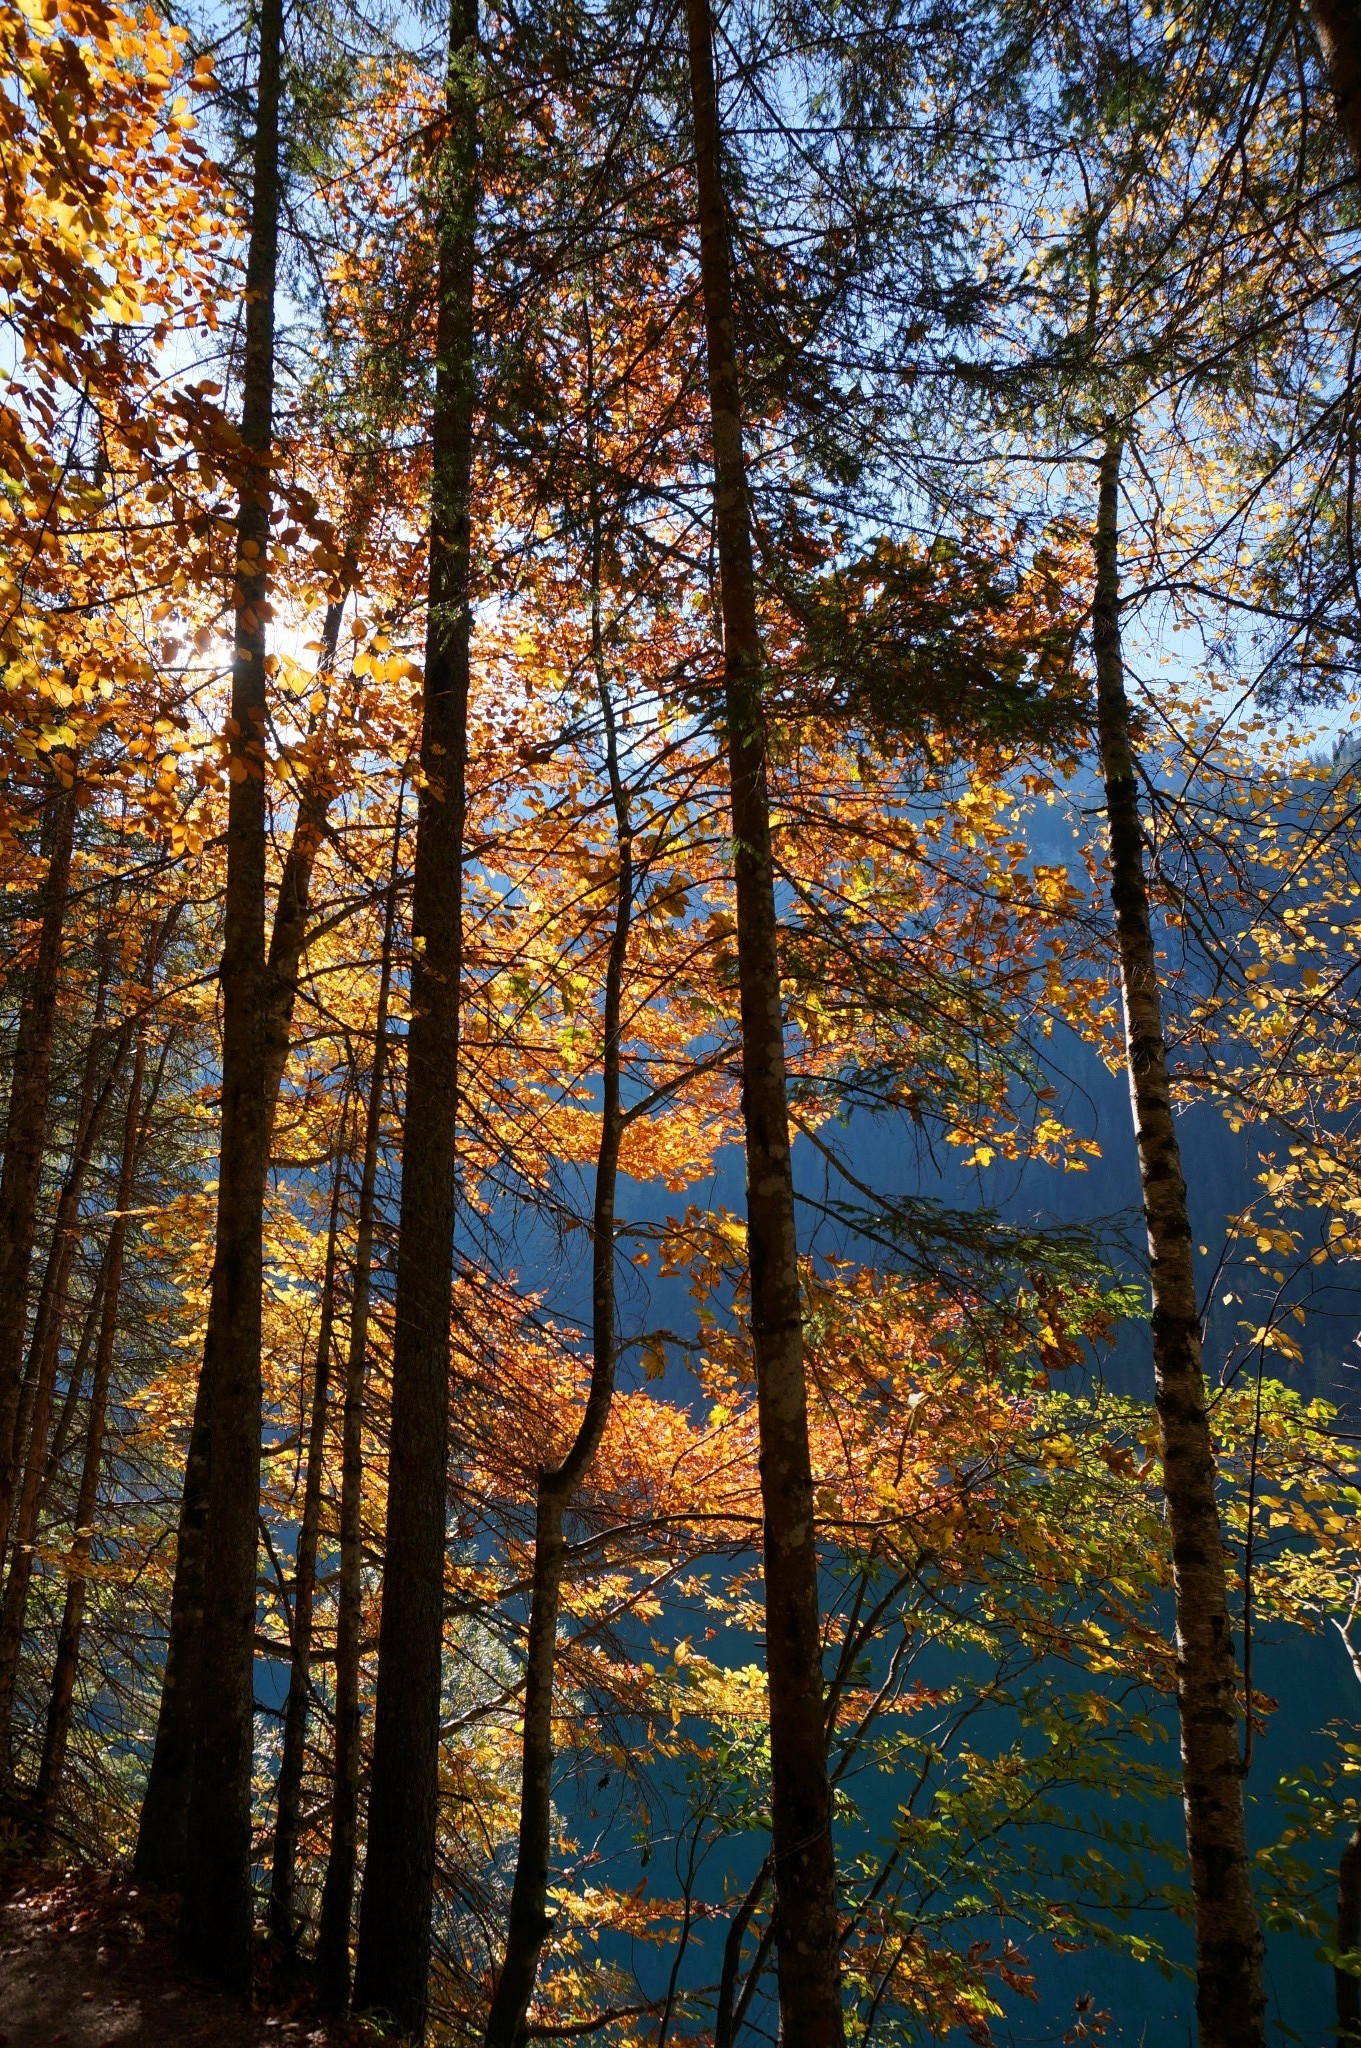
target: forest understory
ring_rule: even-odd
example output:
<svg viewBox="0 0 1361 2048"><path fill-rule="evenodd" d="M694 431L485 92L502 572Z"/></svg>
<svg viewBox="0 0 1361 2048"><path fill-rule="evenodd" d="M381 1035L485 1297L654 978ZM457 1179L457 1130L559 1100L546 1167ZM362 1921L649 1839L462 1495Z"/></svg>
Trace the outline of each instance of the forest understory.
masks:
<svg viewBox="0 0 1361 2048"><path fill-rule="evenodd" d="M266 2048L266 2044L308 2044L308 2048L354 2048L374 2035L357 2024L319 2018L310 1989L285 1970L281 1984L270 1979L268 1954L263 1957L251 2006L186 1973L174 1934L178 1901L155 1894L122 1876L89 1866L15 1859L0 1865L0 2036L4 2048L178 2048L178 2044L204 2043L204 2048Z"/></svg>

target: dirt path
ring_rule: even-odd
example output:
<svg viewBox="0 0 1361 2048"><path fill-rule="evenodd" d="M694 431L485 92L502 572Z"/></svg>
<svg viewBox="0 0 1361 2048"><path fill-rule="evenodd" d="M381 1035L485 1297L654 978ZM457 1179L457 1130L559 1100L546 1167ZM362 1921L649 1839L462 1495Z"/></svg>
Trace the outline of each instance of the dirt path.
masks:
<svg viewBox="0 0 1361 2048"><path fill-rule="evenodd" d="M26 1863L0 1866L0 2048L181 2048L181 2044L210 2044L216 2048L343 2048L361 2039L357 2029L327 2025L310 2012L305 1994L265 1990L253 2011L186 1975L176 1956L170 1904L115 1873Z"/></svg>

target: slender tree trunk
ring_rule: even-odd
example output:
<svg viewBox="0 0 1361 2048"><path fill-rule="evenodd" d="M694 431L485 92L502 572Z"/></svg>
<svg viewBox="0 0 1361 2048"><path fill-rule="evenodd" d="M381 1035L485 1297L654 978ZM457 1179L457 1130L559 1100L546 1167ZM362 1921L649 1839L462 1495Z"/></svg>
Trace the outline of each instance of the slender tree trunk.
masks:
<svg viewBox="0 0 1361 2048"><path fill-rule="evenodd" d="M1350 1835L1339 1864L1335 1945L1340 1954L1354 1954L1361 1949L1361 1828L1361 1824ZM1361 1978L1355 1970L1335 1967L1333 1972L1337 2023L1337 2038L1340 2048L1357 2048L1361 2041Z"/></svg>
<svg viewBox="0 0 1361 2048"><path fill-rule="evenodd" d="M1310 0L1310 11L1342 134L1357 173L1361 176L1361 7L1356 0Z"/></svg>
<svg viewBox="0 0 1361 2048"><path fill-rule="evenodd" d="M0 1183L0 1552L7 1539L16 1482L16 1431L24 1374L29 1284L49 1105L52 1051L64 922L67 907L77 805L75 789L57 789L48 795L48 854L41 900L38 945L21 1006L13 1063Z"/></svg>
<svg viewBox="0 0 1361 2048"><path fill-rule="evenodd" d="M51 1248L32 1340L33 1406L24 1426L24 1447L16 1455L21 1477L0 1620L0 1768L7 1779L12 1773L12 1723L42 1487L49 1449L49 1434L62 1335L68 1309L71 1272L78 1240L78 1212L86 1177L132 1034L128 1030L96 1095L94 1088L102 1030L97 1030L89 1052L75 1151L59 1198Z"/></svg>
<svg viewBox="0 0 1361 2048"><path fill-rule="evenodd" d="M68 1372L66 1388L53 1430L39 1488L39 1513L46 1513L72 1441L77 1413L83 1392L83 1370L88 1361L93 1334L87 1344L83 1328L81 1342L85 1355L77 1357L82 1370ZM98 1314L102 1309L104 1266L102 1261L89 1307Z"/></svg>
<svg viewBox="0 0 1361 2048"><path fill-rule="evenodd" d="M306 943L312 879L334 793L333 761L316 765L301 793L276 899L267 960L264 1023L265 1090L271 1130L290 1049L300 970ZM336 668L342 621L372 514L372 501L366 491L355 510L340 579L340 593L327 606L316 673L319 682L330 681Z"/></svg>
<svg viewBox="0 0 1361 2048"><path fill-rule="evenodd" d="M349 1999L350 1938L357 1857L361 1758L360 1635L362 1612L362 1517L364 1405L377 1173L387 1061L387 1025L397 908L403 803L399 793L383 929L373 1060L366 1115L357 1219L353 1286L344 1393L335 1687L335 1748L330 1844L322 1896L315 1962L318 1995L323 2011L344 2011Z"/></svg>
<svg viewBox="0 0 1361 2048"><path fill-rule="evenodd" d="M86 1307L71 1369L73 1379L78 1383L83 1378L93 1350L102 1315L107 1259L101 1261L90 1300ZM12 1714L19 1659L16 1653L6 1689L4 1707L6 1720L3 1756L4 1780L8 1784L13 1782L12 1734ZM27 1594L27 1574L25 1574L22 1589L25 1599Z"/></svg>
<svg viewBox="0 0 1361 2048"><path fill-rule="evenodd" d="M477 88L478 42L477 0L450 0L445 142L439 156L438 295L425 683L413 892L413 939L392 1383L387 1523L366 1868L361 1903L354 2000L357 2009L385 2014L400 2033L418 2036L424 2031L436 1838L447 1478L454 1174L462 953L462 887L470 638L470 507L475 396L473 274L478 182Z"/></svg>
<svg viewBox="0 0 1361 2048"><path fill-rule="evenodd" d="M765 1859L734 1914L725 1939L717 1998L712 2048L732 2048L736 2027L735 2004L743 1941L769 1881L769 1860Z"/></svg>
<svg viewBox="0 0 1361 2048"><path fill-rule="evenodd" d="M142 1803L135 1866L138 1877L162 1889L178 1890L183 1878L186 1824L197 1708L198 1638L203 1609L203 1543L206 1509L213 1350L210 1319L189 1437L178 1524L170 1619L153 1755ZM311 879L332 795L331 779L319 774L300 799L276 901L267 963L262 1025L267 1146L272 1133L290 1045L310 900ZM344 600L328 605L317 672L323 678L335 667Z"/></svg>
<svg viewBox="0 0 1361 2048"><path fill-rule="evenodd" d="M140 1120L145 1064L145 1039L138 1035L126 1105L114 1215L102 1270L99 1331L71 1547L67 1565L67 1590L59 1633L37 1785L37 1804L45 1816L51 1814L59 1794L68 1747L106 1425L109 1391L119 1319L123 1264L138 1161ZM83 1378L83 1360L77 1360L76 1374Z"/></svg>
<svg viewBox="0 0 1361 2048"><path fill-rule="evenodd" d="M93 1120L97 1099L106 1104L113 1077L106 1074L104 1096L100 1098L100 1071L107 1045L105 1018L106 975L101 965L98 994L79 1087L71 1156L57 1199L53 1228L33 1316L10 1450L5 1537L8 1541L16 1494L22 1491L27 1471L34 1416L43 1370L48 1361L48 1335L55 1311L59 1323L64 1316L70 1269L75 1251L75 1218L97 1129Z"/></svg>
<svg viewBox="0 0 1361 2048"><path fill-rule="evenodd" d="M203 1604L197 1664L212 1680L199 1686L185 1845L181 1938L187 1956L202 1972L232 1989L250 1986L253 1958L251 1805L254 1717L253 1681L260 1462L263 1211L269 1120L264 1083L266 825L264 737L274 362L274 316L280 189L280 84L284 0L261 0L250 233L247 261L242 437L249 467L243 477L237 527L239 553L233 673L224 950L221 973L223 1024L218 1214L213 1278L207 1500L203 1539Z"/></svg>
<svg viewBox="0 0 1361 2048"><path fill-rule="evenodd" d="M485 2032L485 2048L517 2048L536 1981L542 1946L553 1920L548 1908L551 1836L553 1749L552 1712L564 1559L564 1520L600 1446L612 1403L616 1372L615 1215L619 1159L624 1123L620 1092L622 991L634 890L632 830L620 768L614 714L604 662L600 612L600 520L593 504L592 539L592 642L619 856L614 922L605 975L601 1129L597 1155L592 1232L592 1372L585 1410L572 1445L558 1466L539 1473L522 1728L521 1800L517 1861L509 1908L505 1950Z"/></svg>
<svg viewBox="0 0 1361 2048"><path fill-rule="evenodd" d="M1191 1227L1171 1096L1158 966L1145 877L1142 831L1121 645L1118 534L1120 440L1112 434L1101 462L1092 631L1097 668L1098 722L1130 1086L1150 1255L1155 1398L1162 1439L1163 1475L1172 1550L1184 1805L1196 1930L1197 1998L1201 2048L1250 2048L1265 2042L1261 1936L1251 1891L1238 1740L1237 1676L1201 1349Z"/></svg>
<svg viewBox="0 0 1361 2048"><path fill-rule="evenodd" d="M753 1353L757 1378L772 1779L772 1858L779 1928L778 1975L782 2035L802 2048L840 2048L843 2038L835 1873L825 1739L817 1563L790 1143L763 705L763 677L740 404L730 255L725 217L710 0L687 0L686 8L714 469L714 506L725 658L724 688L735 874Z"/></svg>
<svg viewBox="0 0 1361 2048"><path fill-rule="evenodd" d="M283 864L270 935L262 1029L265 1097L271 1134L290 1049L300 967L305 946L312 876L333 794L330 779L319 770L301 791L288 853ZM338 613L340 607L332 606L327 614Z"/></svg>
<svg viewBox="0 0 1361 2048"><path fill-rule="evenodd" d="M330 1206L308 1442L303 1511L297 1545L291 1633L292 1658L277 1786L269 1913L271 1929L290 1954L297 1942L296 1865L311 1683L311 1654L316 1574L334 1326L338 1231L349 1109L343 1103Z"/></svg>

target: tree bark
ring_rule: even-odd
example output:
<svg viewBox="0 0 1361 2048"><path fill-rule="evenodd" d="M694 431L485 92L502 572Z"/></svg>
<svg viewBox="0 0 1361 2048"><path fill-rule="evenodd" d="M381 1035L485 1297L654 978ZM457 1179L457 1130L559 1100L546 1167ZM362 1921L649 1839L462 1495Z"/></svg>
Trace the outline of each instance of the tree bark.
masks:
<svg viewBox="0 0 1361 2048"><path fill-rule="evenodd" d="M826 1760L817 1559L790 1144L763 703L763 657L758 626L747 475L741 418L731 266L722 179L721 142L709 0L687 0L686 9L714 470L714 507L724 645L724 688L735 876L752 1331L758 1398L772 1782L772 1857L778 1923L778 1980L782 2035L803 2048L840 2048L844 2038L830 1791Z"/></svg>
<svg viewBox="0 0 1361 2048"><path fill-rule="evenodd" d="M362 1514L364 1405L377 1173L387 1061L387 1025L397 908L403 804L399 795L393 835L392 860L384 917L373 1060L366 1111L342 1425L342 1481L339 1523L340 1551L335 1672L335 1747L330 1844L323 1887L315 1960L318 1996L323 2011L343 2012L349 2000L350 1940L357 1855L361 1758L360 1635L362 1612Z"/></svg>
<svg viewBox="0 0 1361 2048"><path fill-rule="evenodd" d="M1356 0L1310 0L1310 11L1342 134L1357 174L1361 176L1361 7Z"/></svg>
<svg viewBox="0 0 1361 2048"><path fill-rule="evenodd" d="M450 0L445 140L439 158L438 295L425 683L413 889L413 939L392 1382L387 1523L366 1868L361 1904L354 2001L359 2010L384 2014L399 2033L419 2037L425 2022L436 1835L447 1478L451 1296L455 1191L454 1173L462 958L462 885L470 641L470 508L475 397L473 273L478 181L476 0Z"/></svg>
<svg viewBox="0 0 1361 2048"><path fill-rule="evenodd" d="M0 1184L0 1551L6 1543L16 1481L16 1432L26 1355L28 1294L49 1106L52 1050L64 924L68 898L77 804L75 790L56 788L48 797L49 847L41 898L38 946L22 1002L15 1045Z"/></svg>
<svg viewBox="0 0 1361 2048"><path fill-rule="evenodd" d="M336 1155L330 1205L309 1429L303 1511L298 1535L291 1621L292 1658L276 1793L276 1820L271 1867L269 1914L271 1930L290 1955L297 1946L296 1866L311 1680L311 1651L323 1473L334 1331L338 1231L349 1112L348 1099L342 1106L340 1140Z"/></svg>
<svg viewBox="0 0 1361 2048"><path fill-rule="evenodd" d="M199 1686L185 1845L181 1941L190 1963L224 1986L245 1990L252 1978L251 1812L261 1403L262 1237L269 1120L264 1085L266 826L264 736L274 370L274 327L280 191L280 85L284 0L261 0L246 301L241 435L246 459L239 502L235 653L232 676L224 949L221 972L223 1023L218 1213L213 1277L207 1495L203 1537L203 1609L196 1663L213 1681Z"/></svg>
<svg viewBox="0 0 1361 2048"><path fill-rule="evenodd" d="M517 1861L509 1908L505 1949L485 2031L485 2048L517 2048L535 1985L542 1946L553 1922L548 1907L551 1837L553 1748L552 1712L565 1549L564 1520L599 1448L612 1406L616 1372L615 1219L619 1158L624 1125L621 1097L621 1022L623 981L634 895L632 828L620 768L615 721L604 660L600 610L600 521L593 501L592 540L592 643L619 857L613 928L605 974L603 1030L601 1129L597 1155L592 1226L592 1371L585 1410L570 1449L557 1466L539 1473L522 1726L522 1777Z"/></svg>
<svg viewBox="0 0 1361 2048"><path fill-rule="evenodd" d="M109 1393L118 1325L123 1265L138 1162L141 1107L145 1067L145 1039L139 1034L135 1048L125 1112L114 1214L101 1277L102 1301L84 1449L67 1570L67 1589L58 1638L36 1793L38 1808L50 1817L60 1792L70 1732L107 1415Z"/></svg>
<svg viewBox="0 0 1361 2048"><path fill-rule="evenodd" d="M1111 896L1115 914L1129 1079L1150 1256L1155 1397L1162 1442L1163 1476L1172 1553L1183 1793L1196 1932L1197 2000L1201 2048L1254 2048L1265 2041L1261 1935L1251 1891L1238 1738L1237 1676L1202 1356L1188 1203L1172 1106L1158 964L1146 883L1142 831L1121 644L1118 534L1120 439L1110 435L1101 461L1093 613L1100 753L1108 819Z"/></svg>
<svg viewBox="0 0 1361 2048"><path fill-rule="evenodd" d="M187 1447L179 1515L169 1623L153 1751L140 1811L134 1867L138 1879L166 1891L179 1890L183 1880L196 1713L198 1663L204 1592L204 1530L206 1522L212 1386L212 1324L211 1309Z"/></svg>

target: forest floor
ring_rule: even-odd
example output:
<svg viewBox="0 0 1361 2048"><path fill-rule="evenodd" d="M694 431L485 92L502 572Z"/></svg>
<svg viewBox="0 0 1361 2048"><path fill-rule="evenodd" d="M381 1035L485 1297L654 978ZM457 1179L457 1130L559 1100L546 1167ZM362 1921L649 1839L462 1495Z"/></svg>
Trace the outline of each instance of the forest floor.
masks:
<svg viewBox="0 0 1361 2048"><path fill-rule="evenodd" d="M358 2028L317 2018L307 1985L297 1976L272 1980L266 1965L253 2007L214 1990L189 1974L177 1957L174 1938L174 1901L149 1891L125 1875L83 1867L21 1861L0 1864L0 2048L180 2048L183 2043L214 2048L350 2048L373 2037Z"/></svg>

